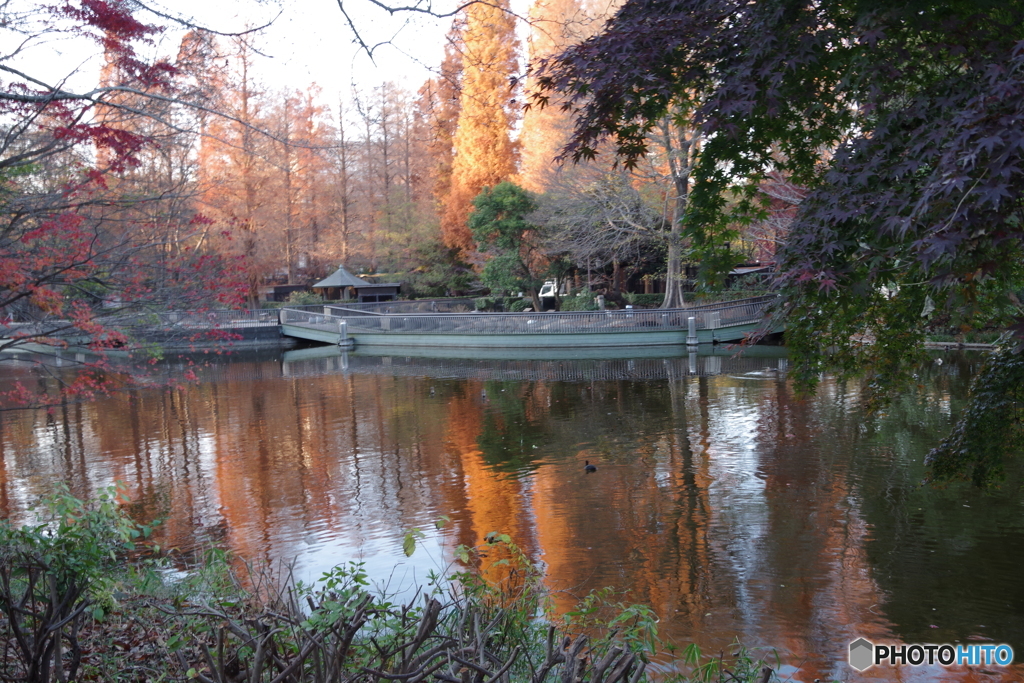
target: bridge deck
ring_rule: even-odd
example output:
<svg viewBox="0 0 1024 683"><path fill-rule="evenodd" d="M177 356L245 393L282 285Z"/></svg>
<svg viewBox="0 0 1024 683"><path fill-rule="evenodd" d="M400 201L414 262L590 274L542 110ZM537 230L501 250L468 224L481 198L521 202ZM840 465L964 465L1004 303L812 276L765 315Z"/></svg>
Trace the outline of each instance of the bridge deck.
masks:
<svg viewBox="0 0 1024 683"><path fill-rule="evenodd" d="M328 305L319 310L280 309L281 330L284 335L315 341L337 344L349 339L359 344L472 348L541 348L624 347L686 344L688 340L688 319L694 318L698 343L739 341L762 326L764 310L772 297L760 297L710 306L665 310L627 310L561 313L424 313L420 311L379 313Z"/></svg>

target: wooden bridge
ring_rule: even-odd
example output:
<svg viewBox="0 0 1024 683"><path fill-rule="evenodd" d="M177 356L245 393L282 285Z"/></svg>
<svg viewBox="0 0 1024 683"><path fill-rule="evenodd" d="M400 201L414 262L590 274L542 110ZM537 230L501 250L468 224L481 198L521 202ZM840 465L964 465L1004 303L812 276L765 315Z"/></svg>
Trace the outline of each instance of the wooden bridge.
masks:
<svg viewBox="0 0 1024 683"><path fill-rule="evenodd" d="M761 297L680 309L594 311L590 312L494 313L471 312L473 300L434 300L347 305L320 305L267 310L171 311L101 319L103 326L124 331L132 338L169 348L191 349L221 342L234 346L266 346L301 339L350 348L414 349L431 349L430 354L466 358L465 350L494 350L504 357L529 359L578 357L581 349L628 349L631 357L643 355L643 349L737 341L765 326L764 312L774 297ZM90 340L65 322L47 321L38 323L17 323L0 328L0 338L22 338L15 346L23 351L50 354L67 345L69 352L86 352ZM37 337L53 337L64 343L55 346L35 342ZM68 333L46 335L46 329L71 329ZM117 351L130 353L132 346ZM767 331L781 331L781 325Z"/></svg>
<svg viewBox="0 0 1024 683"><path fill-rule="evenodd" d="M764 326L764 311L774 297L760 297L711 305L677 309L595 311L587 312L495 313L437 311L439 302L389 302L368 307L327 305L314 307L280 309L281 333L287 336L345 346L354 345L453 348L490 348L565 349L699 344L738 341Z"/></svg>

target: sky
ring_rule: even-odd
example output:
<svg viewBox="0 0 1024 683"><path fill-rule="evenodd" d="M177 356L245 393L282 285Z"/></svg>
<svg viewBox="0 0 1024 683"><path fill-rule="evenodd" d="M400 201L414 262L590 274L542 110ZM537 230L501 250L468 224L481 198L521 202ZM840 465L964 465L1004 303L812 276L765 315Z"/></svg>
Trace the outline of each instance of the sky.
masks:
<svg viewBox="0 0 1024 683"><path fill-rule="evenodd" d="M286 0L280 3L251 0L177 0L170 11L187 12L206 26L229 32L272 21L272 25L255 38L254 45L267 56L257 61L260 76L272 87L303 87L313 81L322 87L325 95L349 92L353 83L365 89L392 80L414 89L431 75L430 70L440 64L443 52L444 37L452 20L406 14L393 17L373 6L369 0L346 0L345 5L364 40L370 44L390 42L375 49L373 61L356 43L354 33L347 25L336 0ZM164 40L174 43L172 52L176 50L177 32L170 32ZM447 10L456 3L443 1L438 5Z"/></svg>
<svg viewBox="0 0 1024 683"><path fill-rule="evenodd" d="M437 69L443 56L445 38L452 18L437 18L409 12L390 15L367 0L344 0L345 6L365 43L376 46L372 59L358 44L338 5L338 0L142 0L142 4L164 13L189 19L204 27L227 33L273 22L252 41L265 56L257 60L257 76L271 89L302 89L314 82L321 87L325 101L348 99L354 85L363 91L390 80L414 91ZM96 83L100 60L95 43L81 38L42 38L19 61L51 83L67 79L72 86L86 89ZM137 16L145 22L168 27L153 46L139 51L160 56L175 56L184 29L174 28L173 23L142 11ZM434 9L445 13L457 6L457 0L436 0ZM513 11L525 13L529 0L513 0ZM5 37L0 25L0 43L11 41L12 36ZM23 0L17 5L28 8L37 3ZM417 0L395 0L409 5Z"/></svg>

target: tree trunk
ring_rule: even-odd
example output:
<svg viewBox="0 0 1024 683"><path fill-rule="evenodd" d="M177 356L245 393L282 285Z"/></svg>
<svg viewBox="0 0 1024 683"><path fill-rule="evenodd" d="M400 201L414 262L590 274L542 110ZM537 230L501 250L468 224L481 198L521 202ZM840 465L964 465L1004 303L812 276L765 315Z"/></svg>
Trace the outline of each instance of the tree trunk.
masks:
<svg viewBox="0 0 1024 683"><path fill-rule="evenodd" d="M532 288L528 290L531 299L533 303L533 307L535 311L539 312L543 312L543 307L539 298L538 294L538 290Z"/></svg>
<svg viewBox="0 0 1024 683"><path fill-rule="evenodd" d="M683 287L684 275L682 267L683 242L682 225L688 199L690 173L700 145L699 134L691 127L678 123L685 118L680 110L677 116L664 118L660 126L662 135L659 140L665 150L673 188L675 193L671 221L671 228L668 241L667 270L665 288L665 298L661 308L678 308L684 306Z"/></svg>
<svg viewBox="0 0 1024 683"><path fill-rule="evenodd" d="M284 138L282 142L285 204L285 240L286 284L293 285L293 264L294 260L292 231L293 225L293 189L291 147L291 141L290 136L291 128L289 100L285 97L284 119Z"/></svg>
<svg viewBox="0 0 1024 683"><path fill-rule="evenodd" d="M681 219L674 216L668 243L667 270L665 288L665 297L661 308L681 308L684 304L683 291L682 287L683 279L681 253L682 255L682 240Z"/></svg>
<svg viewBox="0 0 1024 683"><path fill-rule="evenodd" d="M338 124L338 148L339 154L338 181L337 185L340 198L340 251L341 265L347 267L349 256L349 244L350 222L349 212L350 204L349 188L348 143L345 137L344 119L345 111L343 105L339 105Z"/></svg>

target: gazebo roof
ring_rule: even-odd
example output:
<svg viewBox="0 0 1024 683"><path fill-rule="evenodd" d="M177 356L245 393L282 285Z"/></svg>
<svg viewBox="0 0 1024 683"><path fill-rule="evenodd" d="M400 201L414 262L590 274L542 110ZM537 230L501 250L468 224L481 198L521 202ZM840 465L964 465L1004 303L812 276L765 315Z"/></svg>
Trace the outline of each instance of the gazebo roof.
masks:
<svg viewBox="0 0 1024 683"><path fill-rule="evenodd" d="M315 288L344 287L364 287L370 284L348 272L344 267L339 267L335 272L311 286Z"/></svg>

